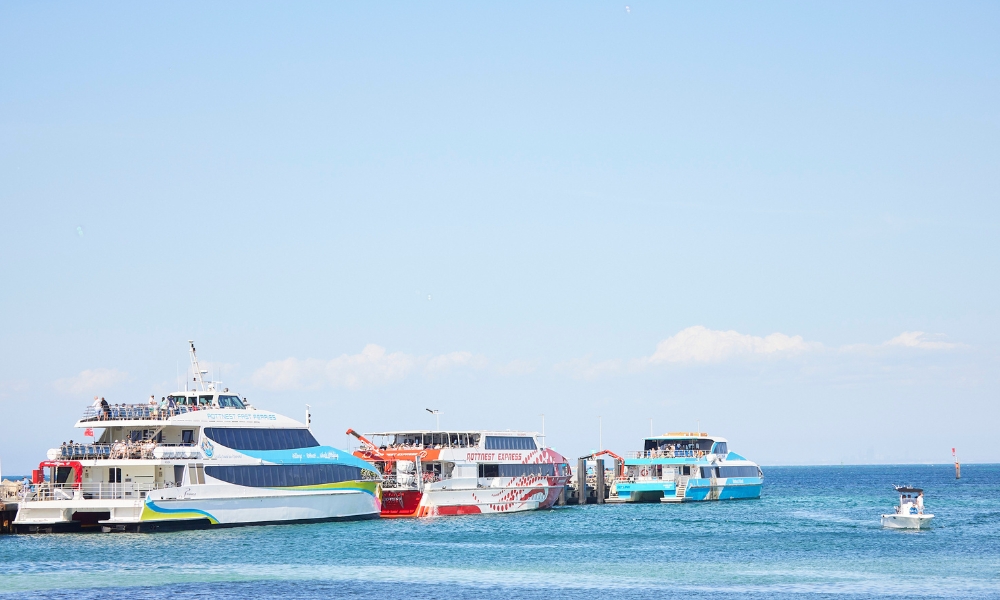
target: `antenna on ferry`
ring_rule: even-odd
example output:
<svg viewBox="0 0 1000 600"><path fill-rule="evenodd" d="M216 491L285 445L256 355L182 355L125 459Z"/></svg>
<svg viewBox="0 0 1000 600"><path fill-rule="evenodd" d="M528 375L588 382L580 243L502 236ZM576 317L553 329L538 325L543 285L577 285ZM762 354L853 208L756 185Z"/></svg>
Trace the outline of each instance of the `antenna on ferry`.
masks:
<svg viewBox="0 0 1000 600"><path fill-rule="evenodd" d="M540 414L542 422L541 437L541 441L543 448L545 445L545 416L543 412L542 414Z"/></svg>
<svg viewBox="0 0 1000 600"><path fill-rule="evenodd" d="M437 409L433 409L425 408L426 411L435 415L436 419L436 429L440 431L440 428L439 415L441 411Z"/></svg>
<svg viewBox="0 0 1000 600"><path fill-rule="evenodd" d="M306 404L306 422L307 428L311 428L311 412L310 410L311 408L309 404Z"/></svg>
<svg viewBox="0 0 1000 600"><path fill-rule="evenodd" d="M193 370L195 375L193 381L198 382L198 391L204 391L204 385L203 374L207 372L200 369L193 340L189 340L190 352Z"/></svg>

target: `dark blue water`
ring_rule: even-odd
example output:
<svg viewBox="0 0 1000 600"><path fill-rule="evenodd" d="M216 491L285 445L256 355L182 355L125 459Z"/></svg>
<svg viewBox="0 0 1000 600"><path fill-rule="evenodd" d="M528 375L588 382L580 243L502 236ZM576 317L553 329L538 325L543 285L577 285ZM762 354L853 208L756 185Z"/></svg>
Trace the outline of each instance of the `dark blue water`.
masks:
<svg viewBox="0 0 1000 600"><path fill-rule="evenodd" d="M966 465L958 482L950 465L931 466L815 467L766 467L765 492L761 500L677 505L618 505L573 507L523 514L260 527L157 534L85 534L0 537L0 595L87 598L113 595L147 598L237 598L280 595L292 598L665 598L698 596L718 598L877 597L1000 597L1000 466ZM928 511L936 514L932 530L913 532L881 529L878 516L894 505L893 482L924 487Z"/></svg>

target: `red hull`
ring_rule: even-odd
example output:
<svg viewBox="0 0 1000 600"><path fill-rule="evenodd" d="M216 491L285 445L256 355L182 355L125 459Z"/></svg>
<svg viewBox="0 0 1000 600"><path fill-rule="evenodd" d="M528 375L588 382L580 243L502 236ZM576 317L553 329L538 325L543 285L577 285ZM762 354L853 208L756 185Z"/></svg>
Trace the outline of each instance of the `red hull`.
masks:
<svg viewBox="0 0 1000 600"><path fill-rule="evenodd" d="M382 494L381 509L381 516L390 518L395 517L411 517L416 516L416 512L420 504L422 497L422 492L414 490L383 490Z"/></svg>

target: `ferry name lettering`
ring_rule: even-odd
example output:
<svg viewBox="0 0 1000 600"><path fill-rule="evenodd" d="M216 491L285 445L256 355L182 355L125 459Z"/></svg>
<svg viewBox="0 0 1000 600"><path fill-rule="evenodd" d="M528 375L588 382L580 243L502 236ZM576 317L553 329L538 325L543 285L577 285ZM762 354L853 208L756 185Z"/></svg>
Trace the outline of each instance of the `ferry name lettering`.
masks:
<svg viewBox="0 0 1000 600"><path fill-rule="evenodd" d="M522 453L499 453L497 460L502 460L500 461L507 460L518 461L522 460Z"/></svg>
<svg viewBox="0 0 1000 600"><path fill-rule="evenodd" d="M495 453L467 453L466 460L469 461L489 461L494 460Z"/></svg>

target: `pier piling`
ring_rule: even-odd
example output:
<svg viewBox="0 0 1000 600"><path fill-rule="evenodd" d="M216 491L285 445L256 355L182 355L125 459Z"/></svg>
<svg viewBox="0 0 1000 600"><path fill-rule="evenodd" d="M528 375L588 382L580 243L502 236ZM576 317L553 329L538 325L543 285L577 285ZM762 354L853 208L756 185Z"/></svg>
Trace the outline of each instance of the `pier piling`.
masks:
<svg viewBox="0 0 1000 600"><path fill-rule="evenodd" d="M577 480L578 484L578 503L581 505L585 505L587 501L586 484L586 459L582 458L578 460Z"/></svg>
<svg viewBox="0 0 1000 600"><path fill-rule="evenodd" d="M595 472L596 476L596 504L605 504L605 480L604 459L597 459L596 462Z"/></svg>

